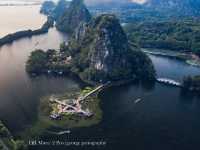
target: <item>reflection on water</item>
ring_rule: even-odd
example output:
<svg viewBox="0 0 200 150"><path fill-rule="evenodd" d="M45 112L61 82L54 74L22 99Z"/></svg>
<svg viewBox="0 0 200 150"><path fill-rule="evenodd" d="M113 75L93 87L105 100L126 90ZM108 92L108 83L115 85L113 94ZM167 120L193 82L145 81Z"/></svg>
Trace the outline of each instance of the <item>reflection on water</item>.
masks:
<svg viewBox="0 0 200 150"><path fill-rule="evenodd" d="M45 50L49 48L53 48L58 49L61 41L67 40L67 37L62 34L54 29L54 28L50 30L48 34L44 34L39 36L35 36L31 38L27 38L16 41L9 45L6 45L2 47L0 47L0 70L2 70L0 74L0 88L6 88L7 84L10 88L9 84L14 82L23 76L23 80L26 81L28 80L27 74L25 72L25 62L26 62L31 51L35 50L40 48Z"/></svg>
<svg viewBox="0 0 200 150"><path fill-rule="evenodd" d="M118 87L114 87L107 89L100 94L103 112L103 120L99 125L88 128L72 129L72 134L63 136L55 137L44 135L43 139L66 139L70 140L78 139L78 141L89 141L93 139L97 141L102 140L107 142L106 150L121 150L125 147L137 150L158 149L167 150L171 149L184 150L192 149L195 147L199 147L200 119L199 121L200 107L200 99L196 97L182 97L181 93L179 88L164 85L157 83L151 88L146 88L146 86L137 85L130 84ZM136 99L141 99L138 103L134 103ZM50 147L41 148L48 150ZM77 147L74 149L82 149Z"/></svg>
<svg viewBox="0 0 200 150"><path fill-rule="evenodd" d="M5 45L0 48L0 113L0 118L13 130L17 130L30 123L37 115L37 108L40 97L46 95L50 93L56 93L65 92L67 89L76 88L79 86L76 82L70 79L66 78L50 78L42 77L31 79L25 71L25 64L31 52L36 49L41 49L46 50L50 48L57 49L59 48L59 44L64 41L67 41L67 36L59 32L55 28L51 28L48 33L28 38L24 38L16 41L10 44ZM0 7L0 19L4 21L0 21L0 35L7 34L11 32L15 32L18 30L30 29L28 28L34 29L38 28L45 22L45 17L39 14L39 6L8 6Z"/></svg>
<svg viewBox="0 0 200 150"><path fill-rule="evenodd" d="M149 55L151 59L152 60L156 70L157 70L157 74L159 78L160 77L170 78L178 81L182 81L182 80L184 76L193 75L200 75L200 68L189 65L186 63L182 61L180 61L176 59L165 57L159 56Z"/></svg>
<svg viewBox="0 0 200 150"><path fill-rule="evenodd" d="M161 149L167 150L172 149L176 147L179 149L190 149L196 146L200 146L198 141L199 137L200 129L199 127L200 123L199 117L200 109L200 99L196 97L183 97L180 94L180 89L173 87L165 86L160 84L156 84L154 88L148 90L140 86L129 85L116 88L112 88L106 91L102 94L104 113L104 121L102 122L104 131L109 138L112 146L117 149L122 149L126 145L127 147L130 146L134 149L140 150L153 149ZM134 101L140 97L141 101L135 104Z"/></svg>
<svg viewBox="0 0 200 150"><path fill-rule="evenodd" d="M50 29L49 33L37 36L34 36L30 38L26 38L22 39L16 41L11 44L3 46L0 49L0 101L1 105L0 106L0 117L10 125L13 129L17 129L27 122L33 120L37 113L37 105L40 97L45 95L49 93L63 92L67 89L77 87L78 85L76 82L66 78L65 79L59 78L51 78L39 77L31 80L25 71L25 62L27 61L28 57L33 50L41 48L45 50L49 48L53 48L58 49L61 42L67 40L67 37L54 28Z"/></svg>

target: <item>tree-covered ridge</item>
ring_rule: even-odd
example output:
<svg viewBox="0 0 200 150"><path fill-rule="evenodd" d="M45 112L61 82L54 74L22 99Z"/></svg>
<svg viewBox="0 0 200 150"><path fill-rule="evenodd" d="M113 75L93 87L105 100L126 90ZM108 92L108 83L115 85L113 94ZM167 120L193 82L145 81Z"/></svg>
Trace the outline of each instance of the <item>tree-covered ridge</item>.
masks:
<svg viewBox="0 0 200 150"><path fill-rule="evenodd" d="M149 8L159 11L157 12L162 12L172 16L199 16L200 14L200 1L198 0L149 0L145 3L144 7L145 5L148 9Z"/></svg>
<svg viewBox="0 0 200 150"><path fill-rule="evenodd" d="M77 27L78 27L81 22L86 23L84 22L89 22L91 19L91 15L87 8L86 7L83 1L84 0L73 0L70 4L68 9L66 9L62 15L58 17L56 24L57 29L61 30L61 31L69 33L73 33Z"/></svg>
<svg viewBox="0 0 200 150"><path fill-rule="evenodd" d="M47 15L51 15L53 12L56 6L54 2L52 1L45 1L42 5L40 11L40 13Z"/></svg>
<svg viewBox="0 0 200 150"><path fill-rule="evenodd" d="M70 2L65 0L59 0L57 4L56 5L55 9L53 11L51 16L52 16L56 19L54 20L58 20L60 16L62 16L66 10L67 9L68 9Z"/></svg>
<svg viewBox="0 0 200 150"><path fill-rule="evenodd" d="M147 48L152 48L167 49L179 51L191 51L200 54L200 22L197 20L184 20L180 21L170 20L172 21L156 22L143 22L131 24L129 24L125 27L125 31L127 32L129 40L134 43L137 43L140 47Z"/></svg>
<svg viewBox="0 0 200 150"><path fill-rule="evenodd" d="M130 46L128 42L127 37L122 28L120 24L118 19L113 15L102 15L95 18L89 23L82 26L77 31L74 38L69 43L68 50L72 57L72 67L73 71L78 72L83 79L99 82L99 81L112 80L135 79L137 78L144 79L153 79L155 76L155 72L152 63L149 58L138 49Z"/></svg>
<svg viewBox="0 0 200 150"><path fill-rule="evenodd" d="M42 5L40 9L40 13L44 14L45 15L50 16L56 20L61 16L63 15L63 14L69 6L70 2L65 0L60 0L56 3L52 2L54 1L46 0L48 1L44 1L42 4Z"/></svg>

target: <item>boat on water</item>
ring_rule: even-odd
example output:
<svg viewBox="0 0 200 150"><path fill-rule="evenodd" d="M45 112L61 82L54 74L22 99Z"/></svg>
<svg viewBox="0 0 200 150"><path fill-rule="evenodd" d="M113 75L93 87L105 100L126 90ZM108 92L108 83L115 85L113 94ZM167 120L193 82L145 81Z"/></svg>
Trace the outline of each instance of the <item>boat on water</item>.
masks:
<svg viewBox="0 0 200 150"><path fill-rule="evenodd" d="M70 130L66 130L66 131L55 132L51 131L47 131L47 133L55 135L59 135L70 134L72 132Z"/></svg>
<svg viewBox="0 0 200 150"><path fill-rule="evenodd" d="M143 99L139 98L134 101L135 104L141 101Z"/></svg>

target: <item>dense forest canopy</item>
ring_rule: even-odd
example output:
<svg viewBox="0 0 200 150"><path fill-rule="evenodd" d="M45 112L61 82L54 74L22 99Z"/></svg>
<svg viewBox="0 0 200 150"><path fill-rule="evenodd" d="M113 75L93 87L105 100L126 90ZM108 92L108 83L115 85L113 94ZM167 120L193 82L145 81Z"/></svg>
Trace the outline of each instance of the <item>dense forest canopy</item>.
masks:
<svg viewBox="0 0 200 150"><path fill-rule="evenodd" d="M160 22L161 21L153 22L142 22L131 24L129 24L124 27L126 32L127 32L129 40L134 43L137 43L140 47L149 48L167 49L179 51L190 51L194 52L198 54L200 53L200 21L198 20L178 20L180 21L174 20L168 20L170 21L166 21Z"/></svg>

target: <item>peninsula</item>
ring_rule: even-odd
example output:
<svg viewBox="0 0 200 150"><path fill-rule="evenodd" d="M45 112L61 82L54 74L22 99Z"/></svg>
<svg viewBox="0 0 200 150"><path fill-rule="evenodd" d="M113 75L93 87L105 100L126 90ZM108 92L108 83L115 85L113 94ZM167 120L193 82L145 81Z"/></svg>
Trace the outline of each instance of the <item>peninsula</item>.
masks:
<svg viewBox="0 0 200 150"><path fill-rule="evenodd" d="M49 28L53 27L54 23L53 19L50 17L49 16L47 20L44 24L40 29L34 30L29 30L21 31L11 34L9 34L4 37L0 39L0 46L4 45L5 44L12 43L12 42L21 38L28 37L30 37L34 35L38 35L40 34L47 33L49 29Z"/></svg>

